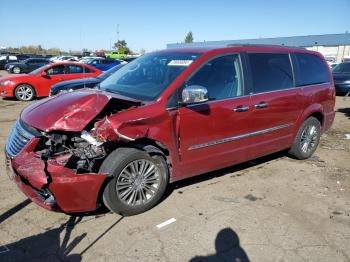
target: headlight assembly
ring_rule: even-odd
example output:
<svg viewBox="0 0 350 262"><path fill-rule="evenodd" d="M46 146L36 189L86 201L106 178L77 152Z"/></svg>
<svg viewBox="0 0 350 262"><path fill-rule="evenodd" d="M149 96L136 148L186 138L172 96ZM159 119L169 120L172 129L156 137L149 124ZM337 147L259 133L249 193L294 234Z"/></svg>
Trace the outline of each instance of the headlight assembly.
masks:
<svg viewBox="0 0 350 262"><path fill-rule="evenodd" d="M6 81L1 81L0 84L0 86L12 85L10 84L14 83L10 80L4 80Z"/></svg>

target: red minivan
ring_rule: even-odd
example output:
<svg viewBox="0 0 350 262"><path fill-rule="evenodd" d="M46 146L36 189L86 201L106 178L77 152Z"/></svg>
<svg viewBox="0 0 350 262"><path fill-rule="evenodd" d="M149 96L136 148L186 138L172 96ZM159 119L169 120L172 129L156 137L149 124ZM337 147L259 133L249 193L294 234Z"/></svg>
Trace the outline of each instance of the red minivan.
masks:
<svg viewBox="0 0 350 262"><path fill-rule="evenodd" d="M146 211L159 202L169 183L287 149L292 156L299 159L306 159L314 153L322 133L329 129L334 119L335 91L330 71L323 57L318 53L303 49L273 46L253 46L243 45L220 48L166 50L147 54L126 65L101 83L96 89L85 89L48 98L31 105L22 112L11 133L6 146L6 154L11 177L28 197L44 208L69 213L95 210L101 203L121 215L133 215Z"/></svg>

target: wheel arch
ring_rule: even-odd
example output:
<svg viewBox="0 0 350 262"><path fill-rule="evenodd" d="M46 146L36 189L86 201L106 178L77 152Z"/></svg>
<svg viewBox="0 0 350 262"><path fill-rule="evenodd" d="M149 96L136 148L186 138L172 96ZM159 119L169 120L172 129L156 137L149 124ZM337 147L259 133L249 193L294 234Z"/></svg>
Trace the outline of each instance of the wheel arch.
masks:
<svg viewBox="0 0 350 262"><path fill-rule="evenodd" d="M315 103L306 108L303 112L301 118L300 116L299 121L300 119L298 127L308 118L312 116L319 120L321 124L322 127L324 123L324 112L323 107L321 104Z"/></svg>
<svg viewBox="0 0 350 262"><path fill-rule="evenodd" d="M320 123L322 128L324 124L324 115L323 113L319 111L316 111L308 115L305 119L306 119L310 117L315 117Z"/></svg>
<svg viewBox="0 0 350 262"><path fill-rule="evenodd" d="M31 84L24 82L22 83L20 83L15 86L15 88L13 88L13 95L15 98L15 92L18 86L23 85L28 85L32 87L34 91L34 97L36 97L37 93L36 88Z"/></svg>
<svg viewBox="0 0 350 262"><path fill-rule="evenodd" d="M299 130L299 129L306 119L307 119L312 116L319 120L321 124L321 128L323 131L325 117L324 114L323 108L321 104L316 103L314 104L313 104L304 109L302 113L298 119L295 125L293 133L293 142L295 138Z"/></svg>
<svg viewBox="0 0 350 262"><path fill-rule="evenodd" d="M127 144L131 146L144 151L150 154L151 155L158 155L162 156L165 160L167 164L169 173L169 181L171 181L172 173L172 164L170 154L170 152L166 146L162 143L156 140L144 137L136 140Z"/></svg>

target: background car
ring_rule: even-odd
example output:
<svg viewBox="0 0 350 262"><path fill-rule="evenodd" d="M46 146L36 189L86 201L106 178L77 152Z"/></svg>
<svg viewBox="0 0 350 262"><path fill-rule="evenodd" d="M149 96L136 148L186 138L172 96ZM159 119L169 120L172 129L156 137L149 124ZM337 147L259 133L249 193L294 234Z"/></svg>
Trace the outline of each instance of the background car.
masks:
<svg viewBox="0 0 350 262"><path fill-rule="evenodd" d="M49 60L52 62L56 62L55 63L59 62L70 61L78 61L77 57L73 56L55 56L57 57L53 57Z"/></svg>
<svg viewBox="0 0 350 262"><path fill-rule="evenodd" d="M18 56L12 55L3 55L1 56L0 57L0 70L3 70L4 69L6 64L12 62L16 62L20 60L16 57Z"/></svg>
<svg viewBox="0 0 350 262"><path fill-rule="evenodd" d="M107 53L104 55L108 58L121 59L122 59L128 56L126 54L122 54L117 51L113 51L109 53Z"/></svg>
<svg viewBox="0 0 350 262"><path fill-rule="evenodd" d="M81 63L86 63L88 61L92 59L96 59L94 58L98 59L100 57L94 56L84 56L82 57L77 61Z"/></svg>
<svg viewBox="0 0 350 262"><path fill-rule="evenodd" d="M27 101L31 100L35 97L42 97L49 96L51 86L59 82L75 79L96 77L102 73L102 71L91 66L72 62L62 62L53 64L46 65L35 70L28 74L14 75L0 78L0 96L7 97L14 97L22 101Z"/></svg>
<svg viewBox="0 0 350 262"><path fill-rule="evenodd" d="M92 88L94 87L111 75L115 72L119 70L125 64L121 64L116 66L103 73L95 78L87 78L64 81L56 84L51 87L50 96L58 94L62 92L74 91L75 90L85 88Z"/></svg>
<svg viewBox="0 0 350 262"><path fill-rule="evenodd" d="M51 62L47 59L39 58L30 58L22 61L9 63L5 65L5 70L6 70L11 73L17 74L24 73L28 73L42 66L50 63Z"/></svg>
<svg viewBox="0 0 350 262"><path fill-rule="evenodd" d="M345 93L343 94L350 92L350 61L348 62L344 62L339 64L332 70L334 82L337 94L338 93Z"/></svg>
<svg viewBox="0 0 350 262"><path fill-rule="evenodd" d="M113 67L122 63L127 63L127 62L120 60L115 59L111 59L99 57L100 58L94 58L86 60L84 63L95 67L103 71L105 71L110 69Z"/></svg>

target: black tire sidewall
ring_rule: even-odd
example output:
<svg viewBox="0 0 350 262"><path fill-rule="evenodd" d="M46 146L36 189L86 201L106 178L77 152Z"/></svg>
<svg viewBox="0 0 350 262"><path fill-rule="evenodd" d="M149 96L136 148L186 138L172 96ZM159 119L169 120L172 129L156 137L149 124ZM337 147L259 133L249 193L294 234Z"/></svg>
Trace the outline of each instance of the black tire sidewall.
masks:
<svg viewBox="0 0 350 262"><path fill-rule="evenodd" d="M114 152L110 153L109 158L111 155L114 160L112 164L110 159L106 159L109 166L102 164L100 171L109 173L111 176L107 184L104 189L103 194L103 200L105 205L112 211L121 215L126 216L135 215L144 212L148 210L158 203L162 197L166 189L168 182L168 169L165 161L163 157L158 155L152 156L145 152L140 150L130 148L129 150L115 150L120 152L116 154L118 157L114 158ZM160 183L159 188L156 194L151 201L145 204L134 207L129 206L123 203L118 197L116 190L116 183L119 176L123 169L130 163L136 160L140 160L141 159L145 159L151 161L156 164L159 169L160 173Z"/></svg>
<svg viewBox="0 0 350 262"><path fill-rule="evenodd" d="M290 152L292 155L299 159L306 159L312 156L315 151L317 148L320 140L321 132L321 124L319 120L314 117L308 117L310 118L306 119L300 128L292 148ZM317 141L316 139L315 145L311 151L307 153L303 152L301 148L301 137L304 130L311 125L312 125L316 126L317 130Z"/></svg>

